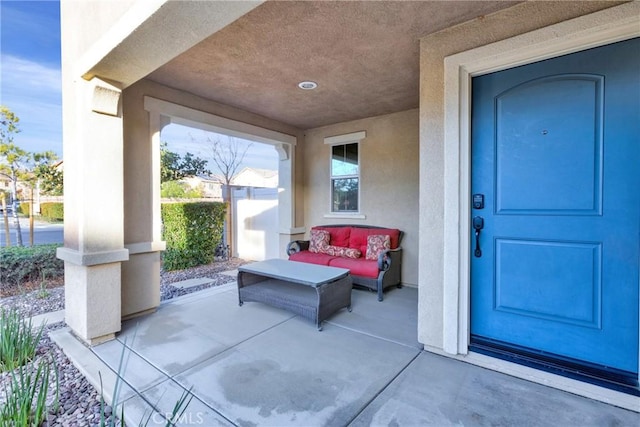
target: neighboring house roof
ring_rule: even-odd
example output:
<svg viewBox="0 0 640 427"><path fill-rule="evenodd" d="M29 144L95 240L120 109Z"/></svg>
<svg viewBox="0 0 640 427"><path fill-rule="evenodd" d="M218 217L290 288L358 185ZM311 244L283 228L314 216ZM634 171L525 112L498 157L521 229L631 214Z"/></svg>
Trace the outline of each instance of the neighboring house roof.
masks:
<svg viewBox="0 0 640 427"><path fill-rule="evenodd" d="M259 187L270 188L278 188L278 171L273 170L245 167L231 180L231 184L235 186Z"/></svg>
<svg viewBox="0 0 640 427"><path fill-rule="evenodd" d="M189 176L181 179L181 181L187 182L190 183L212 183L221 184L221 182L218 178L214 176L204 175L198 175L194 176Z"/></svg>

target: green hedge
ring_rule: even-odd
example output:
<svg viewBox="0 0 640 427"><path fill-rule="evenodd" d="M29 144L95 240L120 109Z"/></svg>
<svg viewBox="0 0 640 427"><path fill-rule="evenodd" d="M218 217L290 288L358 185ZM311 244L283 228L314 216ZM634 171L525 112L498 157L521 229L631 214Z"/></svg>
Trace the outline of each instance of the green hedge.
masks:
<svg viewBox="0 0 640 427"><path fill-rule="evenodd" d="M31 202L21 202L18 209L20 214L27 216L29 216L30 212L30 206Z"/></svg>
<svg viewBox="0 0 640 427"><path fill-rule="evenodd" d="M56 258L56 248L62 245L56 244L48 244L29 247L8 247L0 248L0 283L7 284L18 285L24 282L37 280L42 281L44 272L46 278L57 277L64 275L64 264L62 260Z"/></svg>
<svg viewBox="0 0 640 427"><path fill-rule="evenodd" d="M64 204L60 202L47 202L45 203L41 203L40 208L40 212L41 216L49 219L58 220L64 220Z"/></svg>
<svg viewBox="0 0 640 427"><path fill-rule="evenodd" d="M163 268L168 271L182 269L210 263L214 260L215 249L222 240L224 218L225 214L225 204L216 202L199 202L195 203L162 203L163 239L167 244L167 248L163 255Z"/></svg>

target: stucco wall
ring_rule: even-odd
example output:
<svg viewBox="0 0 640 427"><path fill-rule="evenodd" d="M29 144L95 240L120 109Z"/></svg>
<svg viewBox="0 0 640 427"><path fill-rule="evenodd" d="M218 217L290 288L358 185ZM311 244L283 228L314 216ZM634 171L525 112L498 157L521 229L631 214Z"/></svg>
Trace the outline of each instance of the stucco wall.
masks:
<svg viewBox="0 0 640 427"><path fill-rule="evenodd" d="M419 186L418 163L418 109L327 126L308 130L305 137L303 161L304 173L303 179L304 193L304 225L307 230L314 225L351 223L382 226L401 229L405 232L402 243L403 255L402 282L411 285L418 284L417 266L418 262L418 190ZM366 130L366 138L360 143L360 176L361 182L360 213L367 217L364 219L325 218L324 215L330 213L330 146L324 143L325 137L351 133Z"/></svg>
<svg viewBox="0 0 640 427"><path fill-rule="evenodd" d="M445 167L444 158L444 60L447 56L495 42L619 4L618 2L528 2L427 36L421 40L420 65L420 174L421 178L420 197L420 256L418 269L420 277L418 336L419 341L427 346L443 349L443 306L446 292L443 288L444 206L443 192Z"/></svg>
<svg viewBox="0 0 640 427"><path fill-rule="evenodd" d="M106 2L78 0L61 0L61 32L71 32L74 36L65 38L62 49L68 51L74 58L78 58L110 30L115 23L128 11L137 0L122 0ZM82 33L82 37L77 36Z"/></svg>

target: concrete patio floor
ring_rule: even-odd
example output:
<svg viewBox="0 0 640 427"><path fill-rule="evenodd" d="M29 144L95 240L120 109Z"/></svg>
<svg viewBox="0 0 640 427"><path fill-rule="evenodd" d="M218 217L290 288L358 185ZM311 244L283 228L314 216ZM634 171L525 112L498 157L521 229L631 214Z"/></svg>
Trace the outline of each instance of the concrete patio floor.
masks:
<svg viewBox="0 0 640 427"><path fill-rule="evenodd" d="M127 425L138 425L141 420L149 419L149 425L164 425L162 414L171 412L175 403L186 389L195 396L177 425L361 426L466 425L541 426L640 426L640 414L423 351L417 341L417 290L412 288L393 289L386 294L383 304L378 302L375 293L353 291L353 311L341 310L326 323L319 333L311 322L285 311L257 303L238 304L236 284L228 284L168 301L152 314L125 322L116 340L89 349L75 339L67 328L50 334L94 385L99 386L99 371L107 398L123 404ZM123 381L118 392L113 392L120 359Z"/></svg>

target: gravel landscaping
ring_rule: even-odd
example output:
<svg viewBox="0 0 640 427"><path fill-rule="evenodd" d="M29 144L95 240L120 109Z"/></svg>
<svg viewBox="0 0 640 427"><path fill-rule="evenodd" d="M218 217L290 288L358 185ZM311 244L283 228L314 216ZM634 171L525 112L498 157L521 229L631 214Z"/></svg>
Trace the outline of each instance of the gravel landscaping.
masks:
<svg viewBox="0 0 640 427"><path fill-rule="evenodd" d="M54 362L58 373L59 389L59 408L55 413L52 407L43 426L99 426L101 419L101 405L99 393L83 376L49 337L48 332L65 326L64 322L44 326L45 332L37 350L35 362L48 359ZM235 277L220 273L236 269L247 261L233 258L229 260L217 261L207 265L179 271L161 273L161 302L204 289L235 281ZM64 309L64 286L41 290L35 290L0 299L0 309L15 307L25 317ZM173 284L184 280L208 277L212 282L188 288L182 288ZM11 372L0 373L0 405L4 402L6 390L11 380ZM112 416L110 407L105 407L105 414ZM50 396L54 396L54 384L50 388Z"/></svg>

